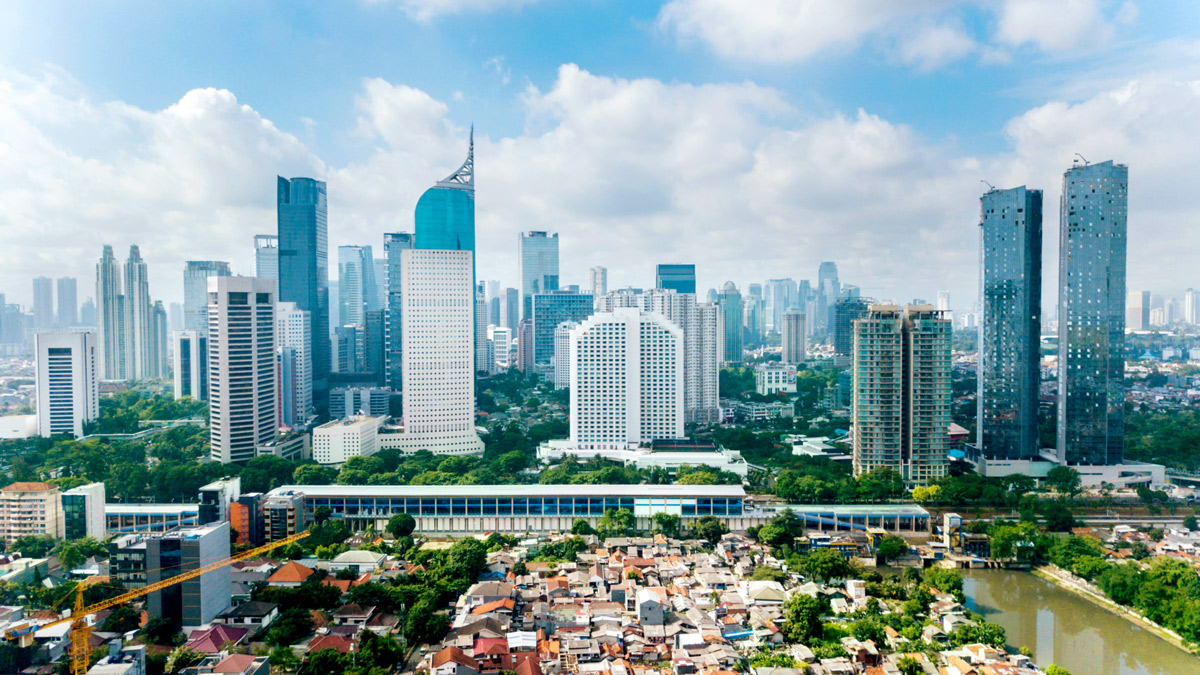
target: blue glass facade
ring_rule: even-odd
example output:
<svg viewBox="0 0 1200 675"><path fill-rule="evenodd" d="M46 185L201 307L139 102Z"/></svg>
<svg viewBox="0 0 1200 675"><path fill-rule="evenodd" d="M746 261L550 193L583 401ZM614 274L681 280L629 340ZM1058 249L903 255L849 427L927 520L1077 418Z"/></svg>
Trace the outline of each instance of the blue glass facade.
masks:
<svg viewBox="0 0 1200 675"><path fill-rule="evenodd" d="M674 290L678 293L696 294L695 264L658 264L656 270L656 288Z"/></svg>
<svg viewBox="0 0 1200 675"><path fill-rule="evenodd" d="M552 363L555 351L555 330L558 325L566 321L581 322L592 315L594 308L592 295L576 293L568 291L559 291L551 293L535 294L532 299L532 309L534 333L534 363Z"/></svg>
<svg viewBox="0 0 1200 675"><path fill-rule="evenodd" d="M327 390L330 365L327 211L326 183L309 178L294 178L290 180L278 176L277 187L279 302L294 302L298 309L310 312L312 368L314 400L323 402Z"/></svg>
<svg viewBox="0 0 1200 675"><path fill-rule="evenodd" d="M684 517L717 516L742 516L743 499L720 497L685 499L653 499L626 497L448 497L306 497L305 509L310 512L322 506L329 507L334 516L384 518L401 513L417 516L562 516L601 517L606 510L628 509L633 512L637 505L644 503L652 508L679 508Z"/></svg>
<svg viewBox="0 0 1200 675"><path fill-rule="evenodd" d="M401 391L403 387L402 372L402 293L401 285L402 273L401 251L414 248L415 242L414 234L409 233L385 233L384 237L387 268L387 296L385 326L387 377L388 386L395 391Z"/></svg>

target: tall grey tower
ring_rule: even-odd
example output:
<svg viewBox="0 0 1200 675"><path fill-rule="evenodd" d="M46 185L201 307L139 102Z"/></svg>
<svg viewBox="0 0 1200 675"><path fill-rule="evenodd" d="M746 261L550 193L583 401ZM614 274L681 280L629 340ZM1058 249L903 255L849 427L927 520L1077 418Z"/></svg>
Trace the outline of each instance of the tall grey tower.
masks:
<svg viewBox="0 0 1200 675"><path fill-rule="evenodd" d="M543 231L520 232L519 238L518 263L521 280L521 318L532 318L532 299L534 295L558 289L559 269L559 245L557 233L550 233Z"/></svg>
<svg viewBox="0 0 1200 675"><path fill-rule="evenodd" d="M207 279L211 276L231 276L230 263L221 261L186 261L184 272L184 329L202 333L206 333L208 324L207 307L208 302L207 293Z"/></svg>
<svg viewBox="0 0 1200 675"><path fill-rule="evenodd" d="M76 279L72 277L62 277L57 280L57 323L60 328L67 328L79 324L77 289Z"/></svg>
<svg viewBox="0 0 1200 675"><path fill-rule="evenodd" d="M414 236L411 232L384 233L384 243L387 266L387 294L385 326L387 381L389 387L398 392L403 388L403 296L402 278L403 262L401 251L415 248Z"/></svg>
<svg viewBox="0 0 1200 675"><path fill-rule="evenodd" d="M126 378L131 379L159 378L160 374L156 370L153 361L152 334L152 304L150 300L148 282L148 266L141 257L139 247L132 244L125 266L125 350Z"/></svg>
<svg viewBox="0 0 1200 675"><path fill-rule="evenodd" d="M1125 324L1128 167L1110 162L1076 165L1064 173L1060 212L1058 408L1057 413L1057 452L1060 460L1073 464L1115 464L1122 461L1124 429L1124 332Z"/></svg>
<svg viewBox="0 0 1200 675"><path fill-rule="evenodd" d="M122 380L126 378L125 359L124 297L122 293L121 269L110 245L104 245L101 257L97 264L96 288L97 320L97 347L100 378L106 380Z"/></svg>
<svg viewBox="0 0 1200 675"><path fill-rule="evenodd" d="M33 304L32 308L34 328L35 332L49 332L55 327L53 280L46 277L35 277L33 281Z"/></svg>
<svg viewBox="0 0 1200 675"><path fill-rule="evenodd" d="M314 398L319 408L325 404L331 363L329 332L328 246L327 225L327 195L325 182L307 178L277 179L278 259L278 301L295 303L298 309L310 312L312 368Z"/></svg>
<svg viewBox="0 0 1200 675"><path fill-rule="evenodd" d="M1038 456L1038 402L1040 375L1041 269L1043 192L1022 187L1003 190L991 189L981 197L980 242L980 305L983 319L979 322L978 443L986 456L999 459L1028 459Z"/></svg>

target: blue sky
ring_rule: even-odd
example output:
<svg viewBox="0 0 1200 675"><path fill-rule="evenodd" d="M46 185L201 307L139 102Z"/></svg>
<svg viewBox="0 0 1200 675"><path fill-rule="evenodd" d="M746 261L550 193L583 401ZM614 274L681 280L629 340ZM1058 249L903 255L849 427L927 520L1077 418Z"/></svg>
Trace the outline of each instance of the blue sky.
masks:
<svg viewBox="0 0 1200 675"><path fill-rule="evenodd" d="M1196 3L1110 0L885 1L830 3L808 0L625 2L546 0L397 0L372 2L13 2L0 11L0 137L0 202L8 201L0 227L23 234L0 257L0 289L11 301L28 302L30 276L75 275L87 287L100 243L139 244L152 266L152 294L178 300L183 259L225 258L249 274L250 234L270 230L273 174L318 174L331 184L331 244L380 244L382 231L408 228L417 195L460 161L468 124L478 128L479 276L516 284L516 233L523 229L556 229L562 238L565 281L583 282L586 267L605 264L615 285L650 283L653 262L696 261L705 288L782 276L814 278L819 260L837 260L844 281L861 284L874 296L906 300L949 288L957 308L967 309L974 293L979 180L1042 187L1050 204L1073 153L1131 163L1130 286L1176 295L1193 284L1195 235L1178 225L1200 216L1200 205L1181 195L1195 164L1199 7ZM1047 255L1056 252L1057 212L1046 210ZM59 249L45 246L45 231L61 235ZM1047 258L1047 287L1053 287L1053 258Z"/></svg>

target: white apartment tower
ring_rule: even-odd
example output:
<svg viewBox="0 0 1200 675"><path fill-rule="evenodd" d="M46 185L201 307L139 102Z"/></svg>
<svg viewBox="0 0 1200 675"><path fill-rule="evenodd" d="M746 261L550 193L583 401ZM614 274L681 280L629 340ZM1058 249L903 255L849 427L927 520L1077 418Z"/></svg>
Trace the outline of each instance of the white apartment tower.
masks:
<svg viewBox="0 0 1200 675"><path fill-rule="evenodd" d="M632 308L618 308L610 312L598 313L581 322L570 334L570 368L571 440L574 447L580 450L626 449L631 445L661 439L682 438L684 434L684 331L660 314Z"/></svg>
<svg viewBox="0 0 1200 675"><path fill-rule="evenodd" d="M126 378L125 365L125 334L124 297L122 293L121 269L110 245L104 245L102 255L96 266L97 346L99 357L99 372L102 380L122 380Z"/></svg>
<svg viewBox="0 0 1200 675"><path fill-rule="evenodd" d="M255 277L209 277L209 390L211 458L222 463L247 461L255 456L256 447L274 442L278 436L274 281Z"/></svg>
<svg viewBox="0 0 1200 675"><path fill-rule="evenodd" d="M152 338L152 304L150 299L148 283L148 267L140 255L139 247L132 244L125 266L125 358L126 378L134 380L143 379L157 379L162 375L156 369L154 344Z"/></svg>
<svg viewBox="0 0 1200 675"><path fill-rule="evenodd" d="M389 445L408 453L426 449L436 454L480 454L484 447L475 430L474 365L474 312L473 255L471 251L426 249L401 250L402 320L404 347L402 357L404 434L390 434Z"/></svg>
<svg viewBox="0 0 1200 675"><path fill-rule="evenodd" d="M285 426L298 426L314 416L311 347L311 321L309 312L298 308L294 302L281 302L276 304L275 332L277 351L285 363L280 372L291 376L280 378L281 410L281 420Z"/></svg>
<svg viewBox="0 0 1200 675"><path fill-rule="evenodd" d="M188 330L176 331L172 336L174 360L174 397L178 399L187 396L197 400L208 400L208 334L207 329L203 331Z"/></svg>
<svg viewBox="0 0 1200 675"><path fill-rule="evenodd" d="M684 405L686 421L690 423L709 424L719 420L718 389L718 375L720 364L718 337L718 307L712 303L698 303L693 294L681 294L669 289L649 289L641 297L641 306L645 311L659 313L680 328L684 335Z"/></svg>
<svg viewBox="0 0 1200 675"><path fill-rule="evenodd" d="M806 315L800 308L789 308L783 312L782 317L781 343L782 347L781 361L785 364L799 365L804 363L806 359Z"/></svg>
<svg viewBox="0 0 1200 675"><path fill-rule="evenodd" d="M579 326L578 322L566 321L559 324L555 329L554 342L554 355L553 359L554 371L554 378L553 382L555 390L570 387L570 356L571 332Z"/></svg>
<svg viewBox="0 0 1200 675"><path fill-rule="evenodd" d="M593 298L598 299L607 293L607 269L601 266L597 266L590 269L590 287Z"/></svg>
<svg viewBox="0 0 1200 675"><path fill-rule="evenodd" d="M37 408L38 434L44 437L61 434L71 434L76 437L84 435L83 424L98 417L98 353L95 336L88 333L40 333L35 336Z"/></svg>

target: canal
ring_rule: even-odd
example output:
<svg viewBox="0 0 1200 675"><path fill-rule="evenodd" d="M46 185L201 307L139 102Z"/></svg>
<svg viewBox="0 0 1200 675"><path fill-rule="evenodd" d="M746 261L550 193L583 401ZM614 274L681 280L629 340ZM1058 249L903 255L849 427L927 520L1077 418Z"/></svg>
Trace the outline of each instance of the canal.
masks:
<svg viewBox="0 0 1200 675"><path fill-rule="evenodd" d="M1183 651L1123 618L1112 614L1086 600L1028 572L1001 570L970 570L965 582L967 607L1006 629L1009 645L1015 648L1028 647L1035 662L1044 668L1054 663L1077 675L1177 675L1200 672L1200 659Z"/></svg>

